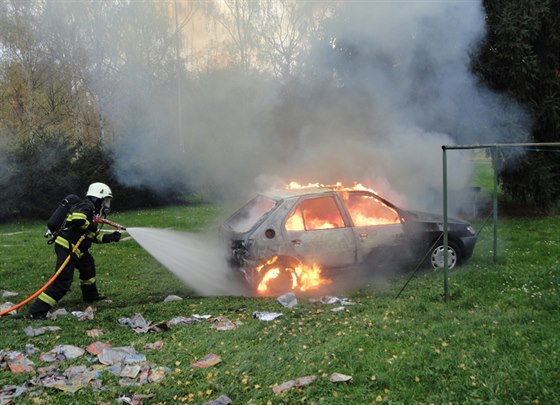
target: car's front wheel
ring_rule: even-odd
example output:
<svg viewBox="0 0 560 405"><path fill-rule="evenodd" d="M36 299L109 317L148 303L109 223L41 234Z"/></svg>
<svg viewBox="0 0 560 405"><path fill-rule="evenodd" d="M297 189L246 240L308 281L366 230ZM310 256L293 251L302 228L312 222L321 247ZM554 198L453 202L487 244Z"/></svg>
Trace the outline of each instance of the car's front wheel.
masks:
<svg viewBox="0 0 560 405"><path fill-rule="evenodd" d="M258 275L256 282L256 289L258 294L265 295L278 295L292 290L299 284L299 278L295 269L302 264L296 259L285 257L269 260L262 266L257 269Z"/></svg>
<svg viewBox="0 0 560 405"><path fill-rule="evenodd" d="M445 251L443 241L441 241L431 249L429 257L429 263L433 269L437 269L444 268L445 259L444 255ZM448 243L448 269L452 269L460 264L461 260L461 256L460 251L456 244L450 241Z"/></svg>

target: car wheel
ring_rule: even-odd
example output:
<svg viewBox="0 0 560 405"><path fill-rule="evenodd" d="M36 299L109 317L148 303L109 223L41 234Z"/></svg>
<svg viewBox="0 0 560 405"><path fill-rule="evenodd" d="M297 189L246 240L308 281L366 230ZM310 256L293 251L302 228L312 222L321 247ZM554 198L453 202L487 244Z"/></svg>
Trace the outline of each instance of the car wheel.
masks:
<svg viewBox="0 0 560 405"><path fill-rule="evenodd" d="M258 294L277 295L291 291L294 284L297 285L298 280L294 269L301 263L295 259L289 258L282 258L273 263L264 265L259 272L259 276L256 288ZM271 274L273 277L267 279Z"/></svg>
<svg viewBox="0 0 560 405"><path fill-rule="evenodd" d="M439 269L444 268L444 249L443 242L441 241L431 250L429 258L429 263L433 269ZM460 264L461 259L460 252L458 248L453 242L449 241L448 244L448 269L452 269Z"/></svg>

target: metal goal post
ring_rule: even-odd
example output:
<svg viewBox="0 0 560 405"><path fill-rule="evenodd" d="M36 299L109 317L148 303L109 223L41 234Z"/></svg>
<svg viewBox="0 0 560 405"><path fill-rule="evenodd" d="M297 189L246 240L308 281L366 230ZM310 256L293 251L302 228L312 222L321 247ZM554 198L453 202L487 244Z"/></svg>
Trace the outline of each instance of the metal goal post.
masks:
<svg viewBox="0 0 560 405"><path fill-rule="evenodd" d="M497 198L498 183L497 154L500 149L521 148L519 149L537 148L560 148L560 143L550 142L552 143L523 143L489 144L467 145L442 145L443 157L442 156L443 190L443 233L444 255L444 293L445 303L449 302L448 263L448 196L447 173L447 150L487 149L492 151L492 160L494 172L493 181L493 261L496 265L498 248L497 237L498 207Z"/></svg>

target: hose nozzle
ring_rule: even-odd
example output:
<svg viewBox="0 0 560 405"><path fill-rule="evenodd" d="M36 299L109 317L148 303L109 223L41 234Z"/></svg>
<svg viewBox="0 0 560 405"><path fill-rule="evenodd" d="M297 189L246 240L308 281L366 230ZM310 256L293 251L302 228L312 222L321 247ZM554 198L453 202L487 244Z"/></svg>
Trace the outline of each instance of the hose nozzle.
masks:
<svg viewBox="0 0 560 405"><path fill-rule="evenodd" d="M106 224L115 228L116 228L117 231L126 231L126 227L122 225L104 218L97 216L94 217L94 222L97 223Z"/></svg>

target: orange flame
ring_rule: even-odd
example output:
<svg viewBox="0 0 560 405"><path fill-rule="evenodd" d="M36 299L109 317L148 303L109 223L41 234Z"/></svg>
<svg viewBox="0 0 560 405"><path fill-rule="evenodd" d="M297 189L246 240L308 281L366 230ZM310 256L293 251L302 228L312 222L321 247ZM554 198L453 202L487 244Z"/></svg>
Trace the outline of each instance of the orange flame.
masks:
<svg viewBox="0 0 560 405"><path fill-rule="evenodd" d="M292 291L299 291L303 292L315 289L323 285L331 284L332 280L321 277L321 269L319 265L315 264L309 266L299 263L295 266L290 266L277 263L279 256L275 256L256 267L257 274L266 269L257 288L258 294L265 294L269 292L273 289L273 283L282 275L287 278L286 286Z"/></svg>
<svg viewBox="0 0 560 405"><path fill-rule="evenodd" d="M344 186L341 182L336 182L335 184L327 185L320 183L308 183L306 186L294 181L290 181L286 187L288 189L294 189L317 188L332 188L333 190L342 191L358 190L359 191L368 191L377 194L373 189L366 187L360 183L356 183L351 187Z"/></svg>
<svg viewBox="0 0 560 405"><path fill-rule="evenodd" d="M326 185L318 183L310 183L305 186L293 181L287 185L287 189L296 189L315 188L319 187L330 188L341 193L342 198L346 201L346 205L355 226L365 226L395 224L401 223L397 211L383 203L382 201L366 196L357 196L350 201L343 191L366 191L378 195L375 191L359 183L355 183L353 187L346 187L340 182L330 185ZM322 215L321 218L313 217L312 213L307 212L301 213L296 210L288 219L286 223L286 229L293 231L327 229L344 227L345 225L340 214L336 208L328 207L324 207L321 211Z"/></svg>

